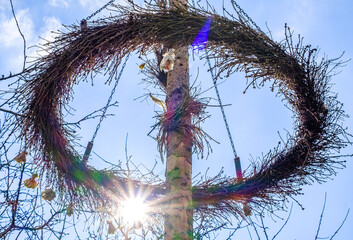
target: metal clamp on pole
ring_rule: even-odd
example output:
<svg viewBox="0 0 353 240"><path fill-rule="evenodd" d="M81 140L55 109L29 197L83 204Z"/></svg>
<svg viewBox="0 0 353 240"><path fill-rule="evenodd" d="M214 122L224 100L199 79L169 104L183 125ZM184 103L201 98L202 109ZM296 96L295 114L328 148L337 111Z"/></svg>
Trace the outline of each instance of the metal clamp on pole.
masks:
<svg viewBox="0 0 353 240"><path fill-rule="evenodd" d="M83 163L86 164L90 155L91 151L93 147L93 142L91 141L89 141L86 148L83 158Z"/></svg>
<svg viewBox="0 0 353 240"><path fill-rule="evenodd" d="M234 159L236 171L236 174L238 183L242 183L244 179L243 180L243 176L241 168L240 158L237 155ZM249 200L245 200L247 201L243 202L243 206L242 208L245 216L247 217L251 215L252 214L251 207L249 205Z"/></svg>
<svg viewBox="0 0 353 240"><path fill-rule="evenodd" d="M237 155L234 159L236 171L236 175L238 180L238 182L243 182L243 177L241 167L240 159Z"/></svg>

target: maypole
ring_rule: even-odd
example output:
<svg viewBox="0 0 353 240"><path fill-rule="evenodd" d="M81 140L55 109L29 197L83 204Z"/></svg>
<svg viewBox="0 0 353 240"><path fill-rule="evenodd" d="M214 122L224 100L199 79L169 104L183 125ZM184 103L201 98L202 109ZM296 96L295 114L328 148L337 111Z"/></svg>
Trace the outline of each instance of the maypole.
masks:
<svg viewBox="0 0 353 240"><path fill-rule="evenodd" d="M193 214L191 205L192 199L191 185L192 171L192 136L179 128L170 128L167 134L167 159L166 168L167 208L165 212L165 239L192 239L193 225ZM173 70L169 71L167 77L166 96L167 114L174 114L182 104L189 96L189 76L188 47L186 46L175 49L175 60ZM182 116L178 117L179 121L179 125L191 125L191 114L187 112L181 112ZM170 8L183 7L187 8L187 0L169 0Z"/></svg>

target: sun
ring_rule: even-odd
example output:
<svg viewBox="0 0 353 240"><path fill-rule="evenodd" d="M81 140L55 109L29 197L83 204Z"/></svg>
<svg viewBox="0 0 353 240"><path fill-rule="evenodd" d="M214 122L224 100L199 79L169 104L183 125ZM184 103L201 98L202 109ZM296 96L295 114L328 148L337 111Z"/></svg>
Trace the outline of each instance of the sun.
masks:
<svg viewBox="0 0 353 240"><path fill-rule="evenodd" d="M120 210L120 215L125 225L132 227L138 225L142 225L146 222L149 209L143 198L137 197L133 197L131 198L127 198L122 204Z"/></svg>

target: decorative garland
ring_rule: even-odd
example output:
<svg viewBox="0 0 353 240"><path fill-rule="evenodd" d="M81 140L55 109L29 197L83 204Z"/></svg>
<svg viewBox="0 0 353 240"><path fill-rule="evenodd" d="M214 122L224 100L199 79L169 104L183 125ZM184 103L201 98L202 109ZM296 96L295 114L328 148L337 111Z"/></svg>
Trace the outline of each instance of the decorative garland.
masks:
<svg viewBox="0 0 353 240"><path fill-rule="evenodd" d="M335 173L335 167L343 167L343 162L331 155L332 151L338 151L348 143L345 130L339 125L345 114L335 96L330 95L328 82L332 68L337 67L339 63L329 60L316 61L317 51L309 46L303 46L301 38L297 44L293 45L291 32L286 27L286 40L279 44L275 42L262 32L254 28L238 12L238 17L230 16L224 17L208 11L191 7L187 10L179 9L169 10L160 6L150 5L146 9L133 4L129 7L115 6L116 16L89 22L87 27L81 29L77 26L68 27L68 33L60 33L54 41L43 46L49 53L35 62L23 76L24 82L17 97L22 107L20 125L23 137L27 139L30 150L36 152L37 163L47 174L47 179L60 190L69 193L72 199L84 197L88 202L98 202L100 206L109 201L110 194L121 196L127 193L128 185L132 185L150 192L149 199L163 202L164 188L163 184L142 183L128 178L123 171L117 172L96 170L84 164L70 143L74 139L64 124L62 113L63 108L70 98L72 86L88 76L90 72L106 70L112 81L119 65L126 54L133 52L144 54L159 49L191 45L200 29L208 19L212 19L207 45L207 50L211 59L216 59L214 68L218 70L217 78L223 74L229 76L236 71L245 71L247 77L254 80L250 84L260 84L273 79L273 84L289 103L297 118L296 134L288 140L283 149L277 149L271 152L246 175L243 182L238 183L235 178L224 178L220 176L200 183L193 187L194 210L196 214L208 214L215 217L220 217L229 213L242 214L239 203L251 203L251 208L255 209L259 206L278 206L286 198L300 193L301 186L315 181L322 182ZM155 75L162 76L154 68Z"/></svg>

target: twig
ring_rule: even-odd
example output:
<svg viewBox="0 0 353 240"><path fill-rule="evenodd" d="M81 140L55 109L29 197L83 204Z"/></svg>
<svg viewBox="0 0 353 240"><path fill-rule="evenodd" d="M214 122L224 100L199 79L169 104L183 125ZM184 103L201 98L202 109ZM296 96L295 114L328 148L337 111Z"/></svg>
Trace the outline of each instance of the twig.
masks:
<svg viewBox="0 0 353 240"><path fill-rule="evenodd" d="M326 202L327 193L325 191L325 196L324 203L320 217L319 223L316 234L315 239L315 240L318 239L318 236L322 222L324 212L325 208Z"/></svg>
<svg viewBox="0 0 353 240"><path fill-rule="evenodd" d="M349 214L350 210L349 208L346 214L344 219L339 227L336 231L331 237L330 240L332 240L336 234L337 234L344 224Z"/></svg>
<svg viewBox="0 0 353 240"><path fill-rule="evenodd" d="M263 229L265 236L267 240L269 239L268 236L265 225L264 225L262 213L261 212L260 218L262 226L260 227Z"/></svg>
<svg viewBox="0 0 353 240"><path fill-rule="evenodd" d="M251 222L251 225L253 228L258 238L258 240L262 240L261 239L258 232L256 227L255 224L251 218L250 216L249 218Z"/></svg>
<svg viewBox="0 0 353 240"><path fill-rule="evenodd" d="M18 113L14 112L10 110L5 110L7 109L0 108L0 111L12 114L16 116L24 117L24 116Z"/></svg>
<svg viewBox="0 0 353 240"><path fill-rule="evenodd" d="M282 230L286 225L288 222L290 218L292 212L293 204L292 202L289 214L286 220L282 226L278 231L273 237L272 240L274 240L277 236Z"/></svg>
<svg viewBox="0 0 353 240"><path fill-rule="evenodd" d="M23 53L24 57L23 66L23 71L25 70L26 58L27 58L26 53L26 41L24 36L21 30L17 19L15 13L13 5L12 0L10 0L11 7L12 13L16 23L16 25L21 36L23 40Z"/></svg>

